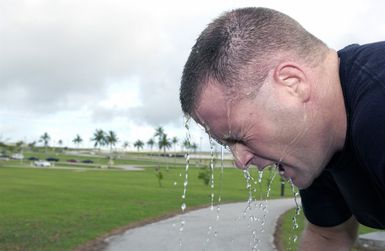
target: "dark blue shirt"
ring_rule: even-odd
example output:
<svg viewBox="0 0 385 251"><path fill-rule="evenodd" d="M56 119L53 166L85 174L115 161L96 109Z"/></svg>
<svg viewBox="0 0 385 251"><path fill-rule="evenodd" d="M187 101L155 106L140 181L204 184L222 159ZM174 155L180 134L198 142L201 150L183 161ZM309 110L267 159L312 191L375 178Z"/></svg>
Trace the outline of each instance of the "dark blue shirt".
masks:
<svg viewBox="0 0 385 251"><path fill-rule="evenodd" d="M353 215L361 224L375 228L385 229L385 42L381 42L363 45L351 45L339 51L340 65L340 77L345 103L348 124L345 144L343 150L335 154L325 169L309 188L300 191L304 212L307 219L312 223L319 226L334 226L342 223Z"/></svg>

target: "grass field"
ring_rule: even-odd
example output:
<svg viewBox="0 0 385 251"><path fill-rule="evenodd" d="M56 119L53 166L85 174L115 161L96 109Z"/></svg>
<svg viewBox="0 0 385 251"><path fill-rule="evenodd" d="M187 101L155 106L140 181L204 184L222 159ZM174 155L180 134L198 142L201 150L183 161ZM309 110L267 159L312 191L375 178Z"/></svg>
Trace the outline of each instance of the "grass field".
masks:
<svg viewBox="0 0 385 251"><path fill-rule="evenodd" d="M166 171L166 165L162 164L160 168L163 174L162 187L159 187L154 166L158 166L157 162L137 160L120 160L119 164L144 164L153 166L146 167L144 171L136 171L108 170L95 168L91 165L89 169L69 169L64 166L60 169L30 167L29 162L12 161L0 162L0 250L70 250L122 226L147 219L180 212L184 178L184 166L174 167L170 166ZM248 193L242 171L234 168L226 168L224 172L222 183L222 202L244 201L248 200ZM188 208L196 206L210 204L211 189L198 178L199 168L189 168L189 182L186 203ZM220 171L217 167L215 174L215 201L218 197L220 185ZM280 183L277 177L272 185L271 198L278 198ZM106 163L104 158L88 157L100 165ZM268 175L265 176L262 182L264 189L266 189ZM286 195L291 196L290 187L286 185ZM60 158L75 158L71 156L60 156ZM256 177L256 172L250 173ZM175 160L169 160L170 164ZM60 167L60 163L55 167Z"/></svg>

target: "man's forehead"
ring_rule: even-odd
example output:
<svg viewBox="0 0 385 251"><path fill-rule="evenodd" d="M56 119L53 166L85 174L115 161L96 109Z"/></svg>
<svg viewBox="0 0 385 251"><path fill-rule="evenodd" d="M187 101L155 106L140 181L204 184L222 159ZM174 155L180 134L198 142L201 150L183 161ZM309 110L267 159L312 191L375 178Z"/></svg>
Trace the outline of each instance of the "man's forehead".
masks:
<svg viewBox="0 0 385 251"><path fill-rule="evenodd" d="M211 121L220 119L226 112L227 106L226 102L227 102L226 98L222 90L217 85L209 84L202 91L195 109L194 110L192 116L197 122L203 126L207 126L211 124Z"/></svg>
<svg viewBox="0 0 385 251"><path fill-rule="evenodd" d="M199 99L199 101L192 115L193 119L212 137L216 139L222 138L227 135L228 119L229 111L231 108L231 101L226 95L223 87L218 84L208 83L206 87L203 89Z"/></svg>
<svg viewBox="0 0 385 251"><path fill-rule="evenodd" d="M196 108L194 109L194 113L204 113L209 112L214 109L216 113L220 110L225 110L226 106L226 104L228 101L228 97L226 94L226 88L215 82L209 81L204 87L201 92L197 101ZM220 108L225 108L223 109L218 109Z"/></svg>

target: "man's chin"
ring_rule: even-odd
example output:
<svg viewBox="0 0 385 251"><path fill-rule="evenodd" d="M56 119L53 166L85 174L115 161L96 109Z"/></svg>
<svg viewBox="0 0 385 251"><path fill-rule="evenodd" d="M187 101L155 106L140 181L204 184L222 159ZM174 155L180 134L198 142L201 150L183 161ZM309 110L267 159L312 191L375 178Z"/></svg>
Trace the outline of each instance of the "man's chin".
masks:
<svg viewBox="0 0 385 251"><path fill-rule="evenodd" d="M308 188L313 182L313 180L299 180L294 178L293 180L292 178L292 182L297 188L302 190Z"/></svg>

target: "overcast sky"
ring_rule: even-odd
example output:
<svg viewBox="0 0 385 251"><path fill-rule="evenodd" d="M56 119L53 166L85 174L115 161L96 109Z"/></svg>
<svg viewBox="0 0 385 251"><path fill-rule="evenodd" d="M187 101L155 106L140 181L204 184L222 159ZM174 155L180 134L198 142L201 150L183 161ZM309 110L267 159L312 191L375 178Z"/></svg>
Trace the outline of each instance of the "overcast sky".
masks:
<svg viewBox="0 0 385 251"><path fill-rule="evenodd" d="M209 22L223 12L234 8L250 6L261 6L277 9L295 18L307 29L335 49L339 49L351 43L366 43L385 39L385 1L378 0L310 1L239 1L204 1L108 0L0 0L0 141L12 142L22 140L29 142L36 140L46 131L54 141L63 140L65 145L72 146L72 140L78 133L84 140L84 146L90 146L89 141L95 129L112 130L116 132L120 140L119 146L125 141L133 142L138 139L146 141L153 135L155 127L163 126L169 136L183 138L186 134L179 102L179 85L183 66L197 37ZM201 137L205 143L207 138L198 128L192 131L193 140L199 143Z"/></svg>

